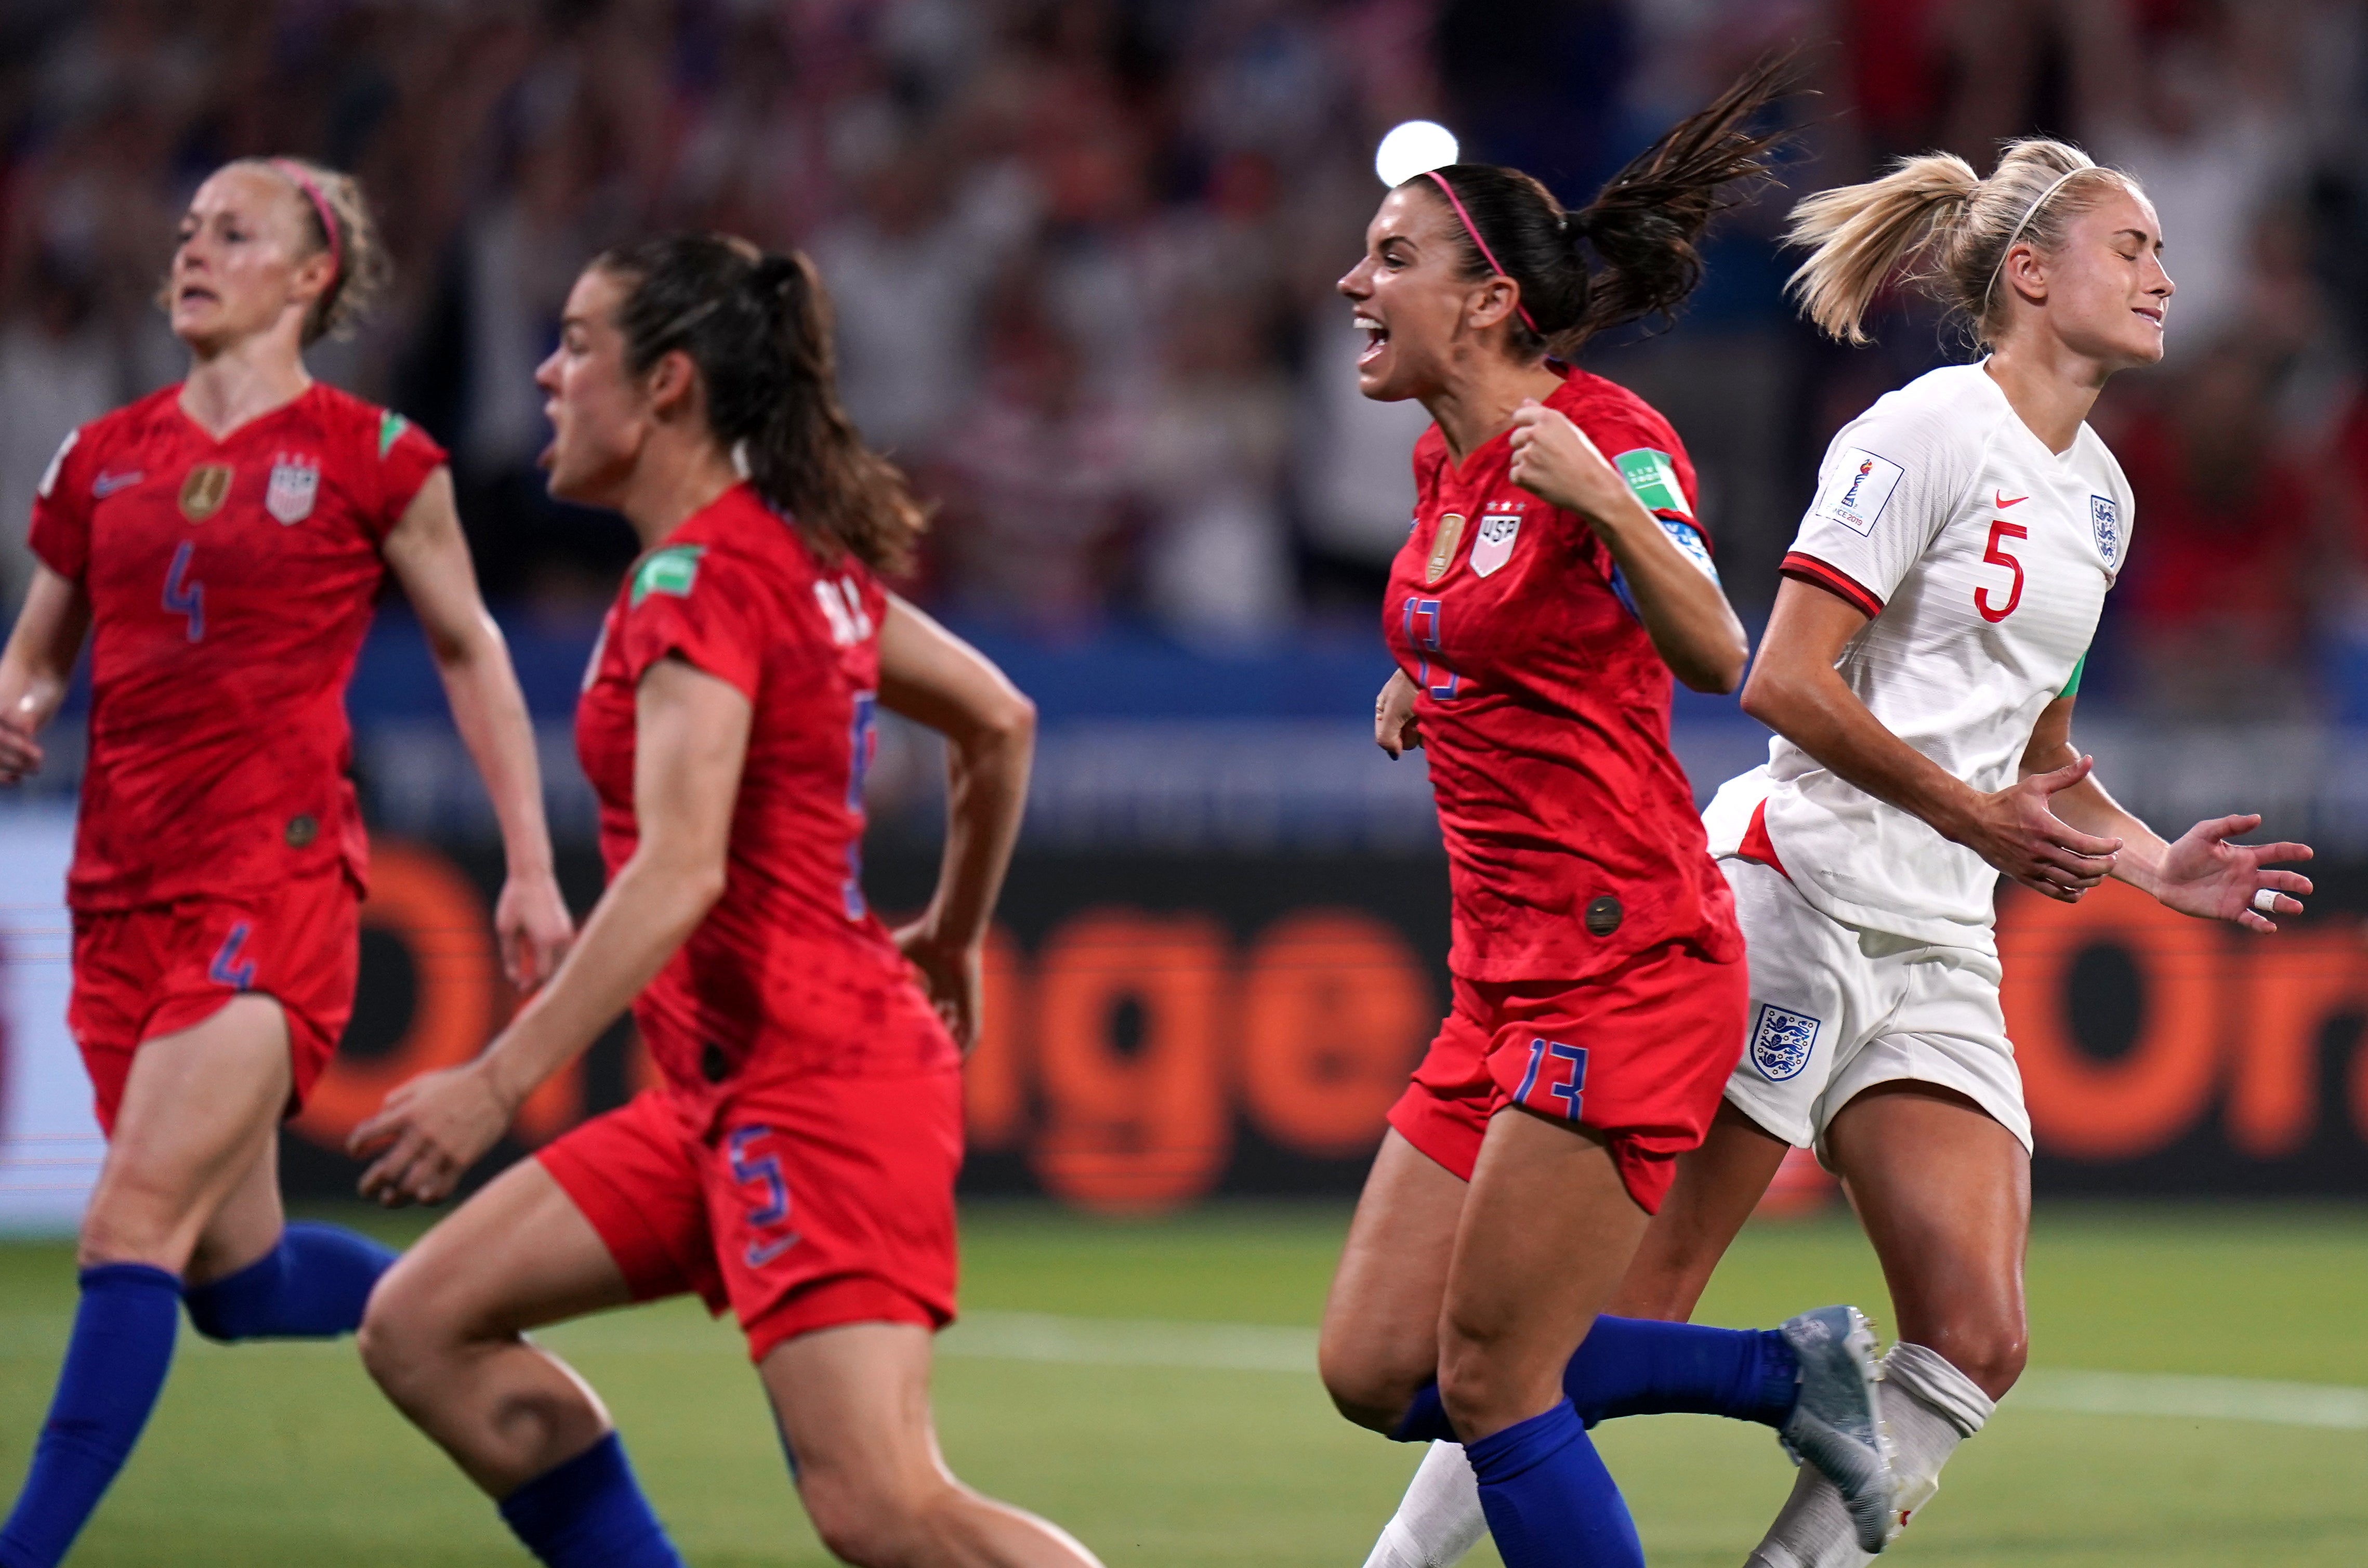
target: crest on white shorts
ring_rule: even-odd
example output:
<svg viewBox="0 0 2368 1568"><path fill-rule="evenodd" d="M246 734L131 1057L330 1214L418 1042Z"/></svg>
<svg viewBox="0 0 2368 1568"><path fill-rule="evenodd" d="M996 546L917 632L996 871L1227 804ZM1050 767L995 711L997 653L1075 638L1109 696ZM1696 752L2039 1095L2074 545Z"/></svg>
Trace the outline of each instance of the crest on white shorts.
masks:
<svg viewBox="0 0 2368 1568"><path fill-rule="evenodd" d="M2109 571L2117 567L2119 545L2117 509L2113 499L2092 494L2090 498L2092 530L2098 551Z"/></svg>
<svg viewBox="0 0 2368 1568"><path fill-rule="evenodd" d="M1822 1021L1770 1004L1761 1005L1748 1051L1752 1066L1763 1076L1772 1082L1782 1082L1799 1074L1808 1064Z"/></svg>
<svg viewBox="0 0 2368 1568"><path fill-rule="evenodd" d="M312 515L316 500L321 472L316 463L303 458L284 455L277 459L269 472L265 503L268 513L283 526L295 524Z"/></svg>
<svg viewBox="0 0 2368 1568"><path fill-rule="evenodd" d="M1486 577L1500 568L1508 559L1516 540L1521 519L1518 514L1497 514L1486 515L1482 520L1471 555L1472 569L1476 575Z"/></svg>

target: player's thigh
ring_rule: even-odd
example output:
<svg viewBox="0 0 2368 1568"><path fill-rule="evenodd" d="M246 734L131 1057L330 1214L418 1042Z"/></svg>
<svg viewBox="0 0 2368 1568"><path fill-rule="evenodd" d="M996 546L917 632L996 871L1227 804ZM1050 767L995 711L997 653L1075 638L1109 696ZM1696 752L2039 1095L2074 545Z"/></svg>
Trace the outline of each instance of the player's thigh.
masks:
<svg viewBox="0 0 2368 1568"><path fill-rule="evenodd" d="M1721 1259L1756 1207L1791 1146L1727 1101L1721 1102L1702 1145L1678 1158L1674 1182L1605 1311L1619 1316L1687 1321Z"/></svg>
<svg viewBox="0 0 2368 1568"><path fill-rule="evenodd" d="M1440 1330L1441 1396L1458 1430L1468 1441L1546 1411L1561 1397L1562 1370L1625 1272L1650 1218L1631 1191L1606 1135L1588 1126L1510 1107L1492 1119L1461 1218Z"/></svg>
<svg viewBox="0 0 2368 1568"><path fill-rule="evenodd" d="M85 1213L81 1251L84 1263L143 1262L177 1271L185 1266L214 1210L245 1180L275 1136L290 1085L286 1020L277 1001L252 994L233 997L210 1016L185 1028L141 1041L129 1068L108 1152Z"/></svg>
<svg viewBox="0 0 2368 1568"><path fill-rule="evenodd" d="M626 1304L635 1298L621 1269L591 1222L541 1163L529 1158L513 1165L428 1232L387 1271L372 1292L362 1331L363 1350L374 1372L398 1371L409 1361L471 1341L507 1338L537 1326Z"/></svg>
<svg viewBox="0 0 2368 1568"><path fill-rule="evenodd" d="M758 1362L758 1370L793 1464L799 1489L818 1531L839 1555L860 1560L879 1556L880 1538L917 1527L940 1492L951 1484L938 1452L928 1397L932 1335L917 1324L861 1323L809 1332L777 1345Z"/></svg>
<svg viewBox="0 0 2368 1568"><path fill-rule="evenodd" d="M1360 1196L1326 1306L1319 1346L1319 1365L1327 1388L1344 1414L1361 1424L1386 1430L1403 1416L1407 1401L1437 1373L1439 1320L1467 1184L1389 1129Z"/></svg>
<svg viewBox="0 0 2368 1568"><path fill-rule="evenodd" d="M2026 1348L2023 1271L2030 1215L2030 1154L2019 1138L1972 1099L1952 1088L1898 1078L1876 1085L1853 1096L1834 1118L1827 1135L1829 1148L1884 1269L1902 1339L1927 1346L1953 1362L1996 1398L2020 1376Z"/></svg>

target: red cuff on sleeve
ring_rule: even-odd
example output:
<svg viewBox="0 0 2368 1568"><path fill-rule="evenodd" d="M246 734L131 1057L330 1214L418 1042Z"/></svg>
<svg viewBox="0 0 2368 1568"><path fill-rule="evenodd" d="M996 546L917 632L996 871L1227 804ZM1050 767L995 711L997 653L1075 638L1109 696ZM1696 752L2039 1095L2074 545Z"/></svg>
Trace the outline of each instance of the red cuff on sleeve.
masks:
<svg viewBox="0 0 2368 1568"><path fill-rule="evenodd" d="M1780 574L1827 590L1860 610L1871 619L1880 615L1884 608L1884 600L1847 574L1821 561L1798 551L1790 551L1780 564Z"/></svg>
<svg viewBox="0 0 2368 1568"><path fill-rule="evenodd" d="M762 634L716 585L701 579L689 598L654 594L626 611L620 652L631 680L637 684L652 665L669 655L678 656L700 671L727 682L754 703L758 699L764 645Z"/></svg>

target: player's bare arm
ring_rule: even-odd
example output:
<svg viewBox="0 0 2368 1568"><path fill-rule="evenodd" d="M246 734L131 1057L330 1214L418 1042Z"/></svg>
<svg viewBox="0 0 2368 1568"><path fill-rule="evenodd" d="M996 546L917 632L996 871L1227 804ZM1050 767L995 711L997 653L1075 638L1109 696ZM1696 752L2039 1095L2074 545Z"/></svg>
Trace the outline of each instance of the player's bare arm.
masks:
<svg viewBox="0 0 2368 1568"><path fill-rule="evenodd" d="M983 949L988 925L1024 814L1036 723L1035 707L996 665L917 608L891 594L880 634L880 700L888 710L936 730L947 739L948 832L938 883L929 905L918 918L894 933L898 947L921 972L929 996L958 1045L967 1051L976 1039L980 1022Z"/></svg>
<svg viewBox="0 0 2368 1568"><path fill-rule="evenodd" d="M39 770L44 759L36 738L62 703L91 621L90 605L80 585L37 562L27 598L0 660L0 782L13 783Z"/></svg>
<svg viewBox="0 0 2368 1568"><path fill-rule="evenodd" d="M1513 415L1511 480L1541 499L1583 517L1614 556L1652 642L1675 676L1694 690L1725 694L1739 685L1749 655L1748 639L1718 583L1679 548L1591 439L1561 412L1528 399Z"/></svg>
<svg viewBox="0 0 2368 1568"><path fill-rule="evenodd" d="M2123 841L2078 830L2055 813L2052 800L2087 778L2091 761L2077 756L2046 772L2028 774L2006 790L1985 795L1947 772L1884 727L1842 680L1834 664L1869 619L1858 608L1820 587L1789 578L1782 584L1762 647L1741 698L1745 711L1782 733L1846 781L1924 821L1948 839L1967 846L2021 886L2071 903L2112 872Z"/></svg>
<svg viewBox="0 0 2368 1568"><path fill-rule="evenodd" d="M573 937L573 924L555 880L531 722L500 631L480 598L469 550L458 517L450 470L440 467L428 476L385 541L383 552L419 619L461 735L485 782L502 834L507 875L495 914L505 972L520 990L531 989L552 976Z"/></svg>
<svg viewBox="0 0 2368 1568"><path fill-rule="evenodd" d="M2228 841L2259 827L2262 818L2252 812L2198 823L2177 841L2167 841L2112 799L2093 773L2055 796L2051 805L2059 818L2082 831L2117 837L2124 843L2112 874L2172 908L2202 918L2226 920L2263 934L2277 929L2269 915L2299 915L2314 884L2298 872L2265 869L2275 863L2310 860L2315 855L2308 846L2289 841L2249 846ZM2044 710L2020 766L2024 778L2055 772L2078 758L2070 741L2071 714L2078 697L2062 697Z"/></svg>
<svg viewBox="0 0 2368 1568"><path fill-rule="evenodd" d="M1375 712L1375 744L1395 760L1406 750L1420 749L1423 744L1414 706L1417 691L1414 682L1401 671L1394 671L1377 699Z"/></svg>
<svg viewBox="0 0 2368 1568"><path fill-rule="evenodd" d="M639 837L634 852L609 883L552 979L477 1059L461 1066L422 1075L393 1092L380 1113L357 1128L347 1145L356 1157L375 1157L359 1184L363 1195L391 1206L441 1200L500 1136L525 1098L545 1080L577 1058L669 960L724 891L729 835L754 710L746 696L727 682L672 657L653 665L638 687L634 790Z"/></svg>

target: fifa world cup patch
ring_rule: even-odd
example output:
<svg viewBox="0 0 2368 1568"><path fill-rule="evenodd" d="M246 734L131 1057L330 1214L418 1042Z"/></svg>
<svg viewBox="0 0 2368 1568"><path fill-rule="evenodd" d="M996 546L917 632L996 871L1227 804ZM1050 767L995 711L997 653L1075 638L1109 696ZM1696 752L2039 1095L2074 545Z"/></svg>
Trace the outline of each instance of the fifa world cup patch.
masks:
<svg viewBox="0 0 2368 1568"><path fill-rule="evenodd" d="M185 517L193 524L203 522L219 510L228 497L233 477L233 468L228 464L202 464L192 469L187 476L178 496L178 506Z"/></svg>
<svg viewBox="0 0 2368 1568"><path fill-rule="evenodd" d="M404 416L392 411L384 411L381 416L378 438L379 455L382 460L410 424Z"/></svg>
<svg viewBox="0 0 2368 1568"><path fill-rule="evenodd" d="M1449 513L1440 517L1434 539L1434 543L1427 560L1424 582L1426 586L1436 585L1450 571L1462 539L1466 518L1462 514Z"/></svg>
<svg viewBox="0 0 2368 1568"><path fill-rule="evenodd" d="M1753 1067L1770 1082L1782 1082L1799 1074L1809 1062L1821 1024L1820 1019L1770 1004L1761 1004L1748 1051Z"/></svg>
<svg viewBox="0 0 2368 1568"><path fill-rule="evenodd" d="M1858 449L1845 449L1831 460L1812 515L1830 520L1869 538L1905 472L1899 465L1876 454Z"/></svg>
<svg viewBox="0 0 2368 1568"><path fill-rule="evenodd" d="M284 454L277 455L267 480L266 510L283 526L292 526L309 517L315 507L321 472L316 461L303 455Z"/></svg>
<svg viewBox="0 0 2368 1568"><path fill-rule="evenodd" d="M692 591L704 546L689 545L661 549L645 559L634 574L629 606L637 607L653 593L687 598Z"/></svg>
<svg viewBox="0 0 2368 1568"><path fill-rule="evenodd" d="M2109 571L2117 568L2119 545L2117 509L2115 502L2111 498L2091 494L2090 499L2092 531L2097 550Z"/></svg>
<svg viewBox="0 0 2368 1568"><path fill-rule="evenodd" d="M1633 491L1648 510L1673 513L1690 519L1694 514L1685 499L1669 454L1655 449L1635 449L1620 454L1612 460Z"/></svg>

